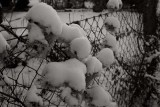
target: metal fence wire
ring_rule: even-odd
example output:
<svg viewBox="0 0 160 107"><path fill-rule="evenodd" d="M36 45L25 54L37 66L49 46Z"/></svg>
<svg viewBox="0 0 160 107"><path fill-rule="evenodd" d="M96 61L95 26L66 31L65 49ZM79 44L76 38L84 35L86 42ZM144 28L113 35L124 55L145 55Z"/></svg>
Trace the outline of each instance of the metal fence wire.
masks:
<svg viewBox="0 0 160 107"><path fill-rule="evenodd" d="M106 72L101 74L101 76L94 79L98 84L103 86L106 90L110 92L113 98L118 104L119 107L129 107L131 104L131 100L134 96L132 95L133 93L132 83L135 82L135 76L138 72L143 55L144 51L143 46L143 35L142 28L143 30L142 21L142 14L138 13L134 11L119 11L121 12L105 13L89 18L87 18L82 20L78 20L78 22L83 29L87 32L87 36L90 41L92 45L92 55L96 55L100 51L101 41L104 37L106 33L105 28L104 30L103 23L107 16L113 16L118 17L121 25L119 32L115 35L118 41L118 48L119 52L116 56L116 62L110 67L106 69ZM19 107L26 106L25 104L26 94L29 89L33 83L37 78L41 77L41 73L45 64L49 61L62 61L70 58L66 53L66 47L61 43L56 42L47 58L45 58L40 60L32 55L32 59L29 53L32 50L27 50L27 46L25 40L26 36L16 36L15 29L1 25L8 32L14 36L14 38L8 40L8 42L16 42L16 47L14 47L10 53L10 56L4 59L6 65L1 65L0 72L0 82L5 82L9 79L10 82L5 83L6 85L0 86L0 107ZM45 95L40 95L43 99L45 107L62 106L69 106L59 97L62 90L58 88L51 90L45 90L45 91ZM26 59L22 59L23 53L28 53L24 55L26 55ZM33 104L35 107L40 105ZM41 93L44 91L40 89ZM77 22L71 22L76 24ZM24 32L26 29L24 26ZM8 78L4 78L7 76ZM19 29L21 28L16 28Z"/></svg>

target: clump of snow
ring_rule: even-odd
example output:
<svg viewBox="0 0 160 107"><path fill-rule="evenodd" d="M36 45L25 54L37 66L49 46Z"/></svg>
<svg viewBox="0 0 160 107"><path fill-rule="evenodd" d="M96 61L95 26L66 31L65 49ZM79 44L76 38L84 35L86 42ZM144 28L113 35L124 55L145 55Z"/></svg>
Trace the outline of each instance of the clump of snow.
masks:
<svg viewBox="0 0 160 107"><path fill-rule="evenodd" d="M118 30L120 27L120 23L117 17L109 16L111 17L107 17L104 22L104 25L107 31L116 32L118 32Z"/></svg>
<svg viewBox="0 0 160 107"><path fill-rule="evenodd" d="M45 38L44 34L42 33L42 29L37 25L34 23L28 23L29 29L28 35L29 43L33 43L34 41L38 41L44 44L48 45L48 43Z"/></svg>
<svg viewBox="0 0 160 107"><path fill-rule="evenodd" d="M97 73L103 71L102 64L96 57L89 57L86 62L87 70L87 74L93 75L91 74Z"/></svg>
<svg viewBox="0 0 160 107"><path fill-rule="evenodd" d="M65 41L66 42L70 42L76 38L83 37L84 37L84 35L80 28L76 26L75 28L75 25L70 26L66 24L63 24L62 28L62 32L60 36L58 37L61 39Z"/></svg>
<svg viewBox="0 0 160 107"><path fill-rule="evenodd" d="M106 67L109 67L115 60L113 52L110 48L105 48L101 50L97 55L98 56L96 56L99 61L101 61L102 65Z"/></svg>
<svg viewBox="0 0 160 107"><path fill-rule="evenodd" d="M71 88L68 87L64 89L61 94L62 99L64 99L66 103L70 106L78 106L79 104L78 99L75 97L71 95Z"/></svg>
<svg viewBox="0 0 160 107"><path fill-rule="evenodd" d="M160 0L158 0L157 8L156 13L157 16L160 16Z"/></svg>
<svg viewBox="0 0 160 107"><path fill-rule="evenodd" d="M91 49L91 45L89 40L85 37L80 37L82 38L77 38L73 40L70 44L70 48L71 52L77 56L79 60L81 60L88 57L90 55Z"/></svg>
<svg viewBox="0 0 160 107"><path fill-rule="evenodd" d="M121 9L123 4L122 5L122 1L120 0L109 0L106 6L107 6L108 9L117 10Z"/></svg>
<svg viewBox="0 0 160 107"><path fill-rule="evenodd" d="M71 23L73 24L69 24L71 25L69 26L76 27L81 31L82 35L86 36L87 34L81 26L77 24Z"/></svg>
<svg viewBox="0 0 160 107"><path fill-rule="evenodd" d="M46 84L47 83L51 85L53 87L58 87L64 84L64 83L68 83L70 87L71 87L76 90L81 91L85 89L86 84L85 79L86 67L83 63L78 60L74 58L75 59L71 59L64 61L66 62L51 62L46 65L42 73L43 78L42 79L42 86L45 86Z"/></svg>
<svg viewBox="0 0 160 107"><path fill-rule="evenodd" d="M2 53L6 51L6 50L11 48L10 47L9 45L1 33L0 34L0 53Z"/></svg>
<svg viewBox="0 0 160 107"><path fill-rule="evenodd" d="M92 104L99 107L105 106L106 107L116 107L116 103L114 102L112 102L112 98L109 92L105 91L101 86L95 86L89 89L87 89L87 93L92 99L91 104Z"/></svg>
<svg viewBox="0 0 160 107"><path fill-rule="evenodd" d="M29 2L28 6L30 6L30 7L35 5L39 3L41 1L39 0L29 0Z"/></svg>
<svg viewBox="0 0 160 107"><path fill-rule="evenodd" d="M62 24L61 20L56 11L56 10L51 7L51 6L41 2L42 3L39 3L34 6L27 12L26 17L27 20L35 22L44 27L45 27L48 34L52 33L54 36L57 36L61 34L62 32Z"/></svg>
<svg viewBox="0 0 160 107"><path fill-rule="evenodd" d="M102 46L103 45L102 47L104 48L108 48L112 49L113 52L118 53L118 47L116 37L111 34L107 32L103 40Z"/></svg>
<svg viewBox="0 0 160 107"><path fill-rule="evenodd" d="M39 92L38 91L37 87L34 85L32 85L30 89L28 91L26 95L26 103L28 106L32 106L32 103L36 103L42 106L43 104L43 99L39 96L38 95Z"/></svg>
<svg viewBox="0 0 160 107"><path fill-rule="evenodd" d="M90 1L85 1L84 4L85 8L90 9L92 9L94 5L94 3Z"/></svg>

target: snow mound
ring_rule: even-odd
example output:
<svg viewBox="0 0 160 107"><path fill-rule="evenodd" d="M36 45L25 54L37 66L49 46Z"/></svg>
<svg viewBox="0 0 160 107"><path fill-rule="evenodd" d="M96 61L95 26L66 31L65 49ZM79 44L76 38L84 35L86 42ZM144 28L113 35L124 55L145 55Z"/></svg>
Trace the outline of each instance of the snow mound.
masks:
<svg viewBox="0 0 160 107"><path fill-rule="evenodd" d="M112 104L113 106L112 98L109 92L105 91L101 86L95 86L89 89L87 89L87 93L92 99L91 104L92 104L99 107L105 106L106 107L113 107Z"/></svg>
<svg viewBox="0 0 160 107"><path fill-rule="evenodd" d="M57 36L61 34L62 32L62 23L59 16L58 15L55 9L54 10L51 6L41 2L42 3L39 3L34 6L27 12L26 17L27 20L35 22L44 27L45 27L48 34L52 33L53 35Z"/></svg>
<svg viewBox="0 0 160 107"><path fill-rule="evenodd" d="M64 89L61 94L62 99L64 99L66 103L70 106L78 106L79 104L78 99L75 97L71 95L71 88L68 87Z"/></svg>
<svg viewBox="0 0 160 107"><path fill-rule="evenodd" d="M74 24L70 24L71 27L77 27L81 32L83 36L84 34L85 38L87 34L84 30L80 25L76 24L72 23Z"/></svg>
<svg viewBox="0 0 160 107"><path fill-rule="evenodd" d="M87 74L91 74L91 75L95 73L101 72L103 70L102 65L102 63L95 57L89 57L87 61L86 62L87 70Z"/></svg>
<svg viewBox="0 0 160 107"><path fill-rule="evenodd" d="M116 37L112 35L109 33L108 32L103 40L103 44L102 42L103 48L108 48L112 49L113 52L117 53L118 51L118 47Z"/></svg>
<svg viewBox="0 0 160 107"><path fill-rule="evenodd" d="M106 6L107 6L108 9L114 10L118 10L122 8L122 4L123 5L121 0L109 0Z"/></svg>
<svg viewBox="0 0 160 107"><path fill-rule="evenodd" d="M74 58L75 59L71 59L64 61L66 62L51 62L46 65L42 73L43 78L42 79L42 86L45 86L46 84L46 83L52 86L53 87L58 87L64 85L64 83L68 83L70 87L71 87L76 90L80 91L84 90L86 85L85 78L86 66L81 62Z"/></svg>
<svg viewBox="0 0 160 107"><path fill-rule="evenodd" d="M104 22L104 25L107 31L116 32L118 32L118 30L120 27L120 23L118 19L118 18L111 16L109 17L107 17Z"/></svg>
<svg viewBox="0 0 160 107"><path fill-rule="evenodd" d="M113 63L115 59L114 56L113 51L112 50L108 48L105 48L103 49L98 53L96 57L97 57L97 60L98 58L101 62L103 66L108 67Z"/></svg>
<svg viewBox="0 0 160 107"><path fill-rule="evenodd" d="M84 35L80 28L73 26L68 26L67 24L63 24L62 28L62 32L60 36L58 37L61 39L65 41L65 42L69 42L69 43L76 38L83 37Z"/></svg>
<svg viewBox="0 0 160 107"><path fill-rule="evenodd" d="M29 2L28 6L32 7L33 6L39 3L41 1L39 0L29 0Z"/></svg>
<svg viewBox="0 0 160 107"><path fill-rule="evenodd" d="M29 106L31 106L31 103L37 103L42 106L43 104L43 99L39 96L38 95L38 90L36 86L34 85L33 84L27 93L26 96L26 104Z"/></svg>
<svg viewBox="0 0 160 107"><path fill-rule="evenodd" d="M10 46L9 45L1 33L0 34L0 53L6 52L7 49L10 49Z"/></svg>
<svg viewBox="0 0 160 107"><path fill-rule="evenodd" d="M33 43L34 41L38 41L44 44L48 45L48 43L45 38L44 34L42 32L41 28L37 25L34 23L29 23L29 25L28 23L29 28L28 32L29 30L28 35L29 43Z"/></svg>
<svg viewBox="0 0 160 107"><path fill-rule="evenodd" d="M83 60L83 59L88 57L90 55L91 49L91 45L89 40L85 37L80 37L82 38L77 38L73 40L70 44L70 48L71 52L77 56L79 60Z"/></svg>

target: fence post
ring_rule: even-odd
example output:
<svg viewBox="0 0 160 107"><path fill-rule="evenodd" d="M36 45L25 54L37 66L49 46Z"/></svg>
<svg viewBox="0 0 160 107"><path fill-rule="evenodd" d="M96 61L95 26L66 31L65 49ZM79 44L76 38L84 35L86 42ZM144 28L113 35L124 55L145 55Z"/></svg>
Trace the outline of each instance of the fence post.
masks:
<svg viewBox="0 0 160 107"><path fill-rule="evenodd" d="M158 19L156 13L157 8L158 0L146 0L145 3L143 11L143 30L144 36L143 34L145 41L149 43L149 46L144 46L145 51L148 56L153 54L154 52L155 54L155 49L156 51L159 47L158 44L157 39L156 39L153 38L158 38L157 32L158 26ZM153 94L155 90L155 86L152 84L151 83L148 87L148 89L146 93L146 96L143 103L143 107L152 107L156 101L157 100L153 99L152 94ZM149 65L148 67L146 64L146 69L145 73L149 74L150 75L154 75L155 73L159 62L157 61L157 57L155 59L154 57ZM151 44L151 39L154 39L154 40ZM158 107L158 104L157 105Z"/></svg>

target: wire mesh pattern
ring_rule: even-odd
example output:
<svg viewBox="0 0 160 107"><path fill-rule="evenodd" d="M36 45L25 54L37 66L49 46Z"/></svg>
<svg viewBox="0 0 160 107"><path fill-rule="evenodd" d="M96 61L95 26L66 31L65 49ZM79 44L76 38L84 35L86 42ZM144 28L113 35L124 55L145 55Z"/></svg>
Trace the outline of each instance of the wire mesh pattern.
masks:
<svg viewBox="0 0 160 107"><path fill-rule="evenodd" d="M121 12L107 13L103 14L82 20L79 20L80 26L87 32L87 36L90 41L92 45L92 55L96 55L100 51L102 43L103 38L105 37L106 31L103 25L104 20L109 16L113 16L118 17L119 21L120 21L121 25L119 32L115 35L118 41L118 48L119 52L116 56L116 62L110 67L106 69L106 72L101 74L101 76L95 78L93 82L97 82L100 85L104 86L106 90L110 92L115 101L117 102L119 107L129 107L129 102L131 98L131 83L135 78L131 77L138 71L143 55L144 50L143 47L143 37L142 28L143 30L142 21L142 14L138 13L134 11L119 11ZM68 47L62 43L56 42L54 46L52 47L51 51L47 57L48 58L42 58L40 59L34 56L31 56L32 50L27 46L26 39L27 35L23 35L17 36L13 29L3 25L1 25L6 31L13 35L13 39L9 39L8 42L15 42L16 46L11 50L9 57L5 58L5 65L1 65L0 76L0 82L4 82L5 76L1 76L5 74L8 78L6 79L12 80L12 84L11 82L3 83L7 85L0 86L0 107L12 107L25 106L26 93L37 78L41 77L41 73L44 67L48 61L62 61L70 58L66 51ZM41 97L43 98L45 107L60 106L67 106L60 97L61 89L45 90L39 89L41 92ZM26 27L23 27L23 30L26 31ZM23 59L23 55L25 55L25 59ZM35 107L37 106L39 107L39 105L34 105ZM41 46L43 45L37 44ZM45 95L43 94L45 91ZM71 22L74 23L76 22Z"/></svg>

